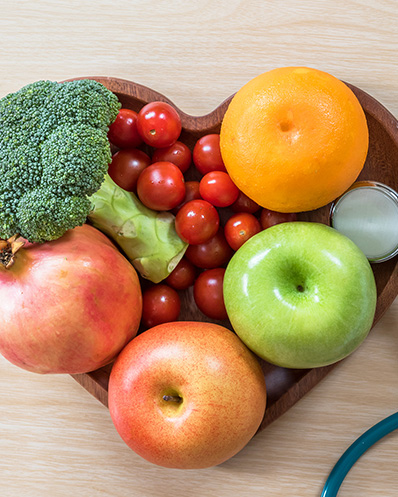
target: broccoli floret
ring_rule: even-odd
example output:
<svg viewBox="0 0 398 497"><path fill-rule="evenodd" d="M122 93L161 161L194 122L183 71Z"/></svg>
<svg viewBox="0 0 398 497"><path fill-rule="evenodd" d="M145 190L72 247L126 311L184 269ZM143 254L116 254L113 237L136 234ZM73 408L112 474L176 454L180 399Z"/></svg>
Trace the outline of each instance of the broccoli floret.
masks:
<svg viewBox="0 0 398 497"><path fill-rule="evenodd" d="M88 198L100 188L111 160L111 152L107 134L110 124L115 120L121 105L116 96L103 85L95 80L83 79L62 83L47 81L38 81L0 99L0 238L8 239L17 233L31 242L42 242L59 238L68 230L84 223L92 207Z"/></svg>

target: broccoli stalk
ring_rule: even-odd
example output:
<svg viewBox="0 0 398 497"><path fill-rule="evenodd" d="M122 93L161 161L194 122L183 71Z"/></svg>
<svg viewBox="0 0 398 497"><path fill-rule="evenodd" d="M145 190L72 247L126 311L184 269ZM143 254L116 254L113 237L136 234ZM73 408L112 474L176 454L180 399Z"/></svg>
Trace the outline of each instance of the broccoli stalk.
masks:
<svg viewBox="0 0 398 497"><path fill-rule="evenodd" d="M126 256L143 277L157 283L166 278L178 263L184 254L187 246L178 236L175 230L174 216L169 212L156 212L144 206L133 193L127 192L115 184L108 174L98 191L91 196L93 210L89 215L89 219L95 227L108 235L124 252Z"/></svg>

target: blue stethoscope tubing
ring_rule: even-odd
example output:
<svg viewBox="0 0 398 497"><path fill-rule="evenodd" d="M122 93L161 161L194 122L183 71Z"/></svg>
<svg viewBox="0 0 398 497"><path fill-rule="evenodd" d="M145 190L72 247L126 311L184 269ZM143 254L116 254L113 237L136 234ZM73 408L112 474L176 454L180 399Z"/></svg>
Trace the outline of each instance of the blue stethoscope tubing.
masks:
<svg viewBox="0 0 398 497"><path fill-rule="evenodd" d="M336 496L343 481L350 469L361 456L372 446L381 439L398 428L398 411L384 419L373 426L359 437L343 454L335 465L326 481L325 485L322 492L321 497L334 497Z"/></svg>

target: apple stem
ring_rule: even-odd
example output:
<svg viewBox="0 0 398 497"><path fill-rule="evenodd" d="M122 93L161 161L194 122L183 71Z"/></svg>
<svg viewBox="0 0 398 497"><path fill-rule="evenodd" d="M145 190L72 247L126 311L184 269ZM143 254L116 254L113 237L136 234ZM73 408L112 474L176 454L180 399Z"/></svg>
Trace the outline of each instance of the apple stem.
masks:
<svg viewBox="0 0 398 497"><path fill-rule="evenodd" d="M168 395L163 395L163 400L168 401L170 401L178 403L182 402L182 398L180 396Z"/></svg>

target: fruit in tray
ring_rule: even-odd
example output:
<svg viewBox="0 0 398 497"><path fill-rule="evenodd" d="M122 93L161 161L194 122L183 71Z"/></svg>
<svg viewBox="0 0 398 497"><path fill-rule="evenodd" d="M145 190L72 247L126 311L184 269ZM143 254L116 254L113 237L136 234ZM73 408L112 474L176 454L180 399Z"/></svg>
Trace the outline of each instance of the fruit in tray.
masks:
<svg viewBox="0 0 398 497"><path fill-rule="evenodd" d="M109 386L109 407L111 416L117 430L126 443L141 456L155 464L171 468L189 469L210 467L221 463L241 450L256 432L263 418L266 402L266 386L261 368L256 358L230 330L212 323L190 322L181 321L177 323L165 323L148 330L132 340L119 356L112 369Z"/></svg>
<svg viewBox="0 0 398 497"><path fill-rule="evenodd" d="M329 226L316 223L290 222L280 224L267 229L254 236L237 251L228 265L224 279L224 296L226 308L234 330L251 350L268 362L284 367L299 369L319 367L334 363L352 353L363 341L371 328L375 311L377 295L373 272L364 254L352 241Z"/></svg>
<svg viewBox="0 0 398 497"><path fill-rule="evenodd" d="M122 107L114 94L99 83L89 79L63 83L36 82L0 100L0 248L0 300L3 307L0 351L13 362L32 371L73 373L93 370L119 357L112 370L109 398L112 420L125 441L146 459L167 467L205 467L220 463L240 450L257 431L264 414L266 394L262 369L250 349L269 362L292 368L310 368L335 362L353 351L365 337L372 323L376 300L374 276L364 255L346 238L327 226L297 222L297 212L325 205L354 182L364 163L368 145L368 132L363 111L350 89L330 75L309 68L283 68L262 75L245 85L230 102L220 132L199 137L191 151L183 142L179 113L165 102L151 102L138 112ZM188 291L204 321L215 320L234 328L236 333L214 324L178 322L182 292ZM167 437L158 441L162 425Z"/></svg>
<svg viewBox="0 0 398 497"><path fill-rule="evenodd" d="M357 98L347 85L331 75L315 69L303 67L286 67L272 70L253 78L235 94L223 118L220 135L220 145L225 166L235 184L247 195L263 207L279 212L299 212L313 210L329 203L345 191L357 178L364 165L368 149L368 129L365 114Z"/></svg>
<svg viewBox="0 0 398 497"><path fill-rule="evenodd" d="M135 269L121 254L107 237L93 227L86 224L71 230L57 240L39 244L26 243L16 247L15 261L8 269L0 268L0 312L1 318L0 351L9 361L22 368L37 373L81 373L97 369L109 363L136 334L140 323L142 303L140 283Z"/></svg>

